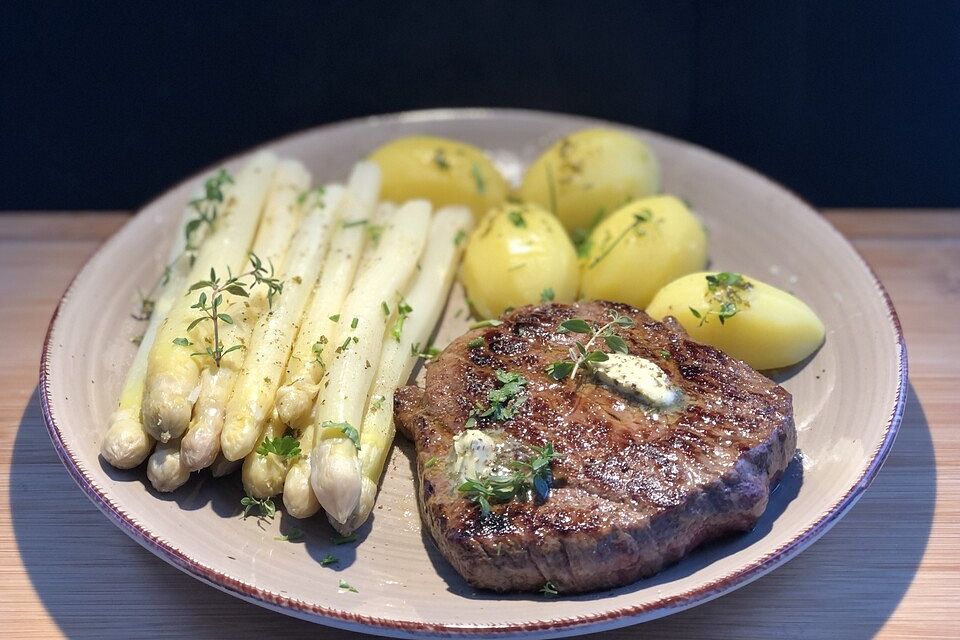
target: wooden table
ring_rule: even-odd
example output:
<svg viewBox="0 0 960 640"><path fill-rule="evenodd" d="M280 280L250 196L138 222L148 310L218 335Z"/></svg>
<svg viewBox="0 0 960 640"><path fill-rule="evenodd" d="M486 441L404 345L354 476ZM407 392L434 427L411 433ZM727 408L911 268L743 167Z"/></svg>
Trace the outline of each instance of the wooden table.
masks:
<svg viewBox="0 0 960 640"><path fill-rule="evenodd" d="M906 332L911 374L907 406L899 438L881 474L859 504L823 539L787 565L735 593L670 618L603 635L607 638L906 638L960 638L960 211L830 211L827 216L853 241L890 291ZM205 586L155 558L109 523L76 487L55 454L42 423L36 387L41 342L55 304L74 273L97 246L127 219L123 213L0 214L0 332L3 356L0 371L0 523L0 636L14 638L88 637L93 638L172 637L288 638L303 637L345 638L354 636L266 611Z"/></svg>

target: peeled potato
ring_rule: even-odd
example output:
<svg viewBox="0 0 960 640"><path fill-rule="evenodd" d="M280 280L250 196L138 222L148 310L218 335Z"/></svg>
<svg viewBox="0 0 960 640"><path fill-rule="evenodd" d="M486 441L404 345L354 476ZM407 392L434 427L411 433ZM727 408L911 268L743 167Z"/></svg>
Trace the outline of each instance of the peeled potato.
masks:
<svg viewBox="0 0 960 640"><path fill-rule="evenodd" d="M627 303L641 309L647 306L660 288L682 275L705 268L707 258L707 237L701 223L682 201L673 196L661 195L634 201L616 211L597 225L588 238L583 253L581 284L581 296L588 299L601 299Z"/></svg>
<svg viewBox="0 0 960 640"><path fill-rule="evenodd" d="M646 311L653 317L660 320L669 315L674 316L694 340L714 346L758 369L769 369L787 366L801 361L815 351L823 342L825 333L823 323L805 303L789 293L750 277L740 276L747 287L733 287L731 291L743 301L733 300L734 307L724 310L722 303L729 300L730 288L718 287L711 291L707 277L733 277L737 275L701 272L682 277L670 283L658 292ZM729 314L734 309L735 314L726 316L720 323L720 314L725 311ZM691 308L701 315L699 319Z"/></svg>
<svg viewBox="0 0 960 640"><path fill-rule="evenodd" d="M553 215L535 205L523 204L506 204L489 211L471 236L466 247L461 273L461 279L473 308L482 318L495 318L508 308L538 303L541 299L572 303L577 293L579 277L577 254L563 227Z"/></svg>
<svg viewBox="0 0 960 640"><path fill-rule="evenodd" d="M658 162L651 149L635 135L612 129L597 128L580 131L561 138L542 154L527 170L520 191L523 200L535 203L553 212L575 237L581 236L606 215L632 200L657 193L660 188L660 171Z"/></svg>
<svg viewBox="0 0 960 640"><path fill-rule="evenodd" d="M376 149L368 158L380 167L382 174L381 200L400 202L420 198L431 200L436 208L447 205L458 204L469 206L478 220L489 208L504 202L509 187L501 174L481 150L468 144L444 138L427 136L413 136L394 140Z"/></svg>

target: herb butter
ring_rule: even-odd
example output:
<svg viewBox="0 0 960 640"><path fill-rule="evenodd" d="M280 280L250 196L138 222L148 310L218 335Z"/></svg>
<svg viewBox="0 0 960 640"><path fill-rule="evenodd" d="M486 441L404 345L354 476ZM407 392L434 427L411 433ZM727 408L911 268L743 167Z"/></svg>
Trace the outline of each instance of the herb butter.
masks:
<svg viewBox="0 0 960 640"><path fill-rule="evenodd" d="M638 356L618 353L610 353L607 360L593 364L593 369L600 382L614 388L620 392L637 398L646 404L659 408L669 408L677 405L682 396L680 390L673 384L665 371L652 361Z"/></svg>
<svg viewBox="0 0 960 640"><path fill-rule="evenodd" d="M476 429L468 429L454 437L454 451L455 455L454 470L461 482L470 479L478 479L490 475L496 455L496 445L493 439L485 433Z"/></svg>

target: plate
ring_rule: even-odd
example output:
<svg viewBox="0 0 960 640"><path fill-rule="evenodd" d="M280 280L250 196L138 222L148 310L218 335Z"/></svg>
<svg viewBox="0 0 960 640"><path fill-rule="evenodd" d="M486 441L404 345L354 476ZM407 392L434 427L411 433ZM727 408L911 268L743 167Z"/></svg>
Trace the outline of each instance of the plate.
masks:
<svg viewBox="0 0 960 640"><path fill-rule="evenodd" d="M650 142L662 162L664 189L690 201L709 229L712 263L726 270L743 272L795 293L817 312L827 327L826 343L804 366L776 373L777 378L793 395L800 450L757 526L749 533L710 544L652 578L608 592L550 599L537 595L500 596L473 590L447 565L419 524L409 450L403 443L393 450L376 510L355 544L336 546L324 517L300 524L282 515L267 523L240 517L241 488L238 479L216 481L200 473L173 495L155 494L141 471L118 472L99 460L99 444L134 349L129 339L143 329L130 316L138 287L146 287L160 270L183 206L204 175L186 180L146 206L93 256L68 288L55 313L43 348L40 381L43 414L57 452L80 487L115 524L153 553L187 573L228 593L274 610L332 626L392 636L558 636L621 627L677 612L749 583L793 557L820 537L848 511L875 477L894 440L904 403L906 357L902 334L890 300L869 268L840 234L803 201L761 175L705 149L651 132L624 127ZM566 132L605 123L581 117L519 110L474 109L421 111L356 120L312 129L266 145L277 153L303 160L317 183L344 179L353 163L380 144L398 136L424 133L458 138L486 149L511 180L549 143ZM441 339L462 330L462 294L455 290L440 329ZM303 543L278 542L276 535L295 526L307 532ZM318 561L329 552L342 559L337 568L322 568ZM359 589L359 594L337 589L340 578ZM240 156L223 163L234 170L245 160Z"/></svg>

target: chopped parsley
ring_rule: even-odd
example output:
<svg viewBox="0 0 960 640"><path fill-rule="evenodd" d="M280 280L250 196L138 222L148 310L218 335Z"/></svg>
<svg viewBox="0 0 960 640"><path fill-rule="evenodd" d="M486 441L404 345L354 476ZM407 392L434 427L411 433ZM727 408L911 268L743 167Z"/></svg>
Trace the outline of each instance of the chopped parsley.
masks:
<svg viewBox="0 0 960 640"><path fill-rule="evenodd" d="M330 565L339 563L339 558L330 554L326 554L320 561L320 566L325 567L330 566Z"/></svg>
<svg viewBox="0 0 960 640"><path fill-rule="evenodd" d="M487 397L489 404L485 407L479 403L470 412L471 420L488 417L496 421L504 421L512 419L519 408L526 400L525 389L527 381L521 374L510 372L498 368L495 372L496 379L501 383L500 387L490 390Z"/></svg>
<svg viewBox="0 0 960 640"><path fill-rule="evenodd" d="M256 449L256 453L261 456L265 456L269 454L273 454L285 459L298 456L302 453L300 448L299 441L294 437L290 435L285 435L278 438L266 437L262 443Z"/></svg>
<svg viewBox="0 0 960 640"><path fill-rule="evenodd" d="M433 163L438 169L442 171L446 171L450 169L450 164L446 156L445 150L441 148L437 148L434 152L433 159Z"/></svg>
<svg viewBox="0 0 960 640"><path fill-rule="evenodd" d="M360 442L360 435L356 428L346 422L341 422L337 423L332 421L326 421L322 423L321 427L325 429L335 429L339 431L354 444L355 448L359 451L361 447Z"/></svg>
<svg viewBox="0 0 960 640"><path fill-rule="evenodd" d="M471 173L475 183L477 194L483 195L486 190L486 185L480 167L475 161L472 165Z"/></svg>
<svg viewBox="0 0 960 640"><path fill-rule="evenodd" d="M514 226L520 228L527 228L527 223L525 219L521 210L512 210L507 213L507 217Z"/></svg>
<svg viewBox="0 0 960 640"><path fill-rule="evenodd" d="M391 330L391 336L398 342L400 342L404 323L406 319L414 309L407 303L405 299L401 298L397 307L397 318Z"/></svg>
<svg viewBox="0 0 960 640"><path fill-rule="evenodd" d="M275 537L275 540L282 541L294 542L299 541L304 539L305 535L303 532L298 529L292 529L289 533Z"/></svg>
<svg viewBox="0 0 960 640"><path fill-rule="evenodd" d="M357 537L356 533L352 533L342 536L338 535L333 537L332 540L335 545L342 545L351 543L356 541Z"/></svg>
<svg viewBox="0 0 960 640"><path fill-rule="evenodd" d="M242 517L246 518L253 509L258 509L260 518L274 518L276 512L276 508L271 498L258 499L247 495L240 500L243 507Z"/></svg>

